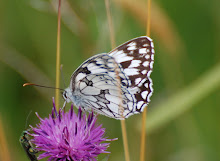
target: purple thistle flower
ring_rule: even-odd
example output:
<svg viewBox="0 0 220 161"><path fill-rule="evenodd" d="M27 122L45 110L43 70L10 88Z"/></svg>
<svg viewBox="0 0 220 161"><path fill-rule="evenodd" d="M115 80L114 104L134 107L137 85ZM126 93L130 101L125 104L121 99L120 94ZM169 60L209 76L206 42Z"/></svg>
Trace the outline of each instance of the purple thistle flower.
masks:
<svg viewBox="0 0 220 161"><path fill-rule="evenodd" d="M108 139L104 138L105 130L101 125L95 125L97 117L90 113L87 118L86 114L82 114L81 108L78 111L78 115L75 114L73 110L73 104L68 112L64 113L64 111L59 110L59 114L57 113L54 102L53 100L53 107L52 114L50 114L48 118L43 119L36 113L37 117L40 119L40 123L36 125L36 128L32 127L33 133L29 135L33 136L32 142L36 145L37 150L42 152L37 159L41 159L47 157L49 161L83 161L89 161L91 160L96 161L96 157L101 153L111 153L105 150L109 147L109 143L101 143L104 141L112 141L118 139Z"/></svg>

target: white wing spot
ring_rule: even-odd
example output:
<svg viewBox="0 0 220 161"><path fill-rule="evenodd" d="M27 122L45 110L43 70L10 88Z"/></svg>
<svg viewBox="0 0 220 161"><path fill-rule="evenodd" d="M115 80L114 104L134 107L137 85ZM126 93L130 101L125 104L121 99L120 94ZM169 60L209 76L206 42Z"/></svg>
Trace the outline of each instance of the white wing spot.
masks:
<svg viewBox="0 0 220 161"><path fill-rule="evenodd" d="M76 82L77 82L87 76L85 75L87 74L80 73L76 76L75 81Z"/></svg>
<svg viewBox="0 0 220 161"><path fill-rule="evenodd" d="M152 70L153 66L153 62L154 64L153 60L150 64L150 67Z"/></svg>
<svg viewBox="0 0 220 161"><path fill-rule="evenodd" d="M130 42L132 43L128 44L129 48L128 46L127 50L135 50L136 48L136 42Z"/></svg>
<svg viewBox="0 0 220 161"><path fill-rule="evenodd" d="M149 65L149 61L145 61L143 64L143 66L148 67Z"/></svg>
<svg viewBox="0 0 220 161"><path fill-rule="evenodd" d="M137 49L136 46L131 46L126 49L128 50L133 50Z"/></svg>
<svg viewBox="0 0 220 161"><path fill-rule="evenodd" d="M144 70L141 72L144 76L147 72L147 70Z"/></svg>
<svg viewBox="0 0 220 161"><path fill-rule="evenodd" d="M151 101L150 98L151 97L153 92L152 93L151 91L147 97L147 102L150 102Z"/></svg>
<svg viewBox="0 0 220 161"><path fill-rule="evenodd" d="M152 53L155 53L155 51L156 50L152 49Z"/></svg>
<svg viewBox="0 0 220 161"><path fill-rule="evenodd" d="M151 43L151 47L154 47L154 45L152 41Z"/></svg>
<svg viewBox="0 0 220 161"><path fill-rule="evenodd" d="M142 78L137 78L136 77L135 82L136 85L140 83L141 79Z"/></svg>
<svg viewBox="0 0 220 161"><path fill-rule="evenodd" d="M135 68L128 68L124 69L124 71L127 76L136 75L140 73L138 72L139 70Z"/></svg>
<svg viewBox="0 0 220 161"><path fill-rule="evenodd" d="M141 94L142 98L145 99L147 98L148 92L149 91L143 91Z"/></svg>
<svg viewBox="0 0 220 161"><path fill-rule="evenodd" d="M146 83L143 85L147 88L149 88L149 84L147 83Z"/></svg>
<svg viewBox="0 0 220 161"><path fill-rule="evenodd" d="M145 47L149 46L149 44L143 44L143 47Z"/></svg>
<svg viewBox="0 0 220 161"><path fill-rule="evenodd" d="M148 54L144 57L147 59L151 58L150 57L150 55Z"/></svg>
<svg viewBox="0 0 220 161"><path fill-rule="evenodd" d="M140 101L137 103L137 107L139 110L144 103L144 101Z"/></svg>
<svg viewBox="0 0 220 161"><path fill-rule="evenodd" d="M147 79L148 78L146 78L145 78L141 80L140 85L141 87L142 85Z"/></svg>
<svg viewBox="0 0 220 161"><path fill-rule="evenodd" d="M131 50L129 53L130 55L134 54L134 50Z"/></svg>
<svg viewBox="0 0 220 161"><path fill-rule="evenodd" d="M129 56L128 56L124 54L120 54L122 55L115 57L116 62L119 63L131 60L134 58Z"/></svg>
<svg viewBox="0 0 220 161"><path fill-rule="evenodd" d="M150 76L152 72L152 70L150 70L147 74L147 76L150 80Z"/></svg>
<svg viewBox="0 0 220 161"><path fill-rule="evenodd" d="M150 90L153 91L153 86L152 88L153 85L152 80L153 79L149 78L150 82L149 87L150 85Z"/></svg>
<svg viewBox="0 0 220 161"><path fill-rule="evenodd" d="M147 83L146 83L143 85L147 88L149 88L149 84Z"/></svg>
<svg viewBox="0 0 220 161"><path fill-rule="evenodd" d="M139 53L142 54L146 54L147 53L147 49L145 48L141 48L140 50L139 48Z"/></svg>
<svg viewBox="0 0 220 161"><path fill-rule="evenodd" d="M152 54L151 57L152 60L154 60L154 54Z"/></svg>
<svg viewBox="0 0 220 161"><path fill-rule="evenodd" d="M132 87L134 88L130 88L129 91L131 94L134 94L140 91L140 88L138 87Z"/></svg>
<svg viewBox="0 0 220 161"><path fill-rule="evenodd" d="M136 46L136 42L132 42L127 45L129 46Z"/></svg>
<svg viewBox="0 0 220 161"><path fill-rule="evenodd" d="M131 63L128 68L136 67L140 66L141 60L132 60Z"/></svg>

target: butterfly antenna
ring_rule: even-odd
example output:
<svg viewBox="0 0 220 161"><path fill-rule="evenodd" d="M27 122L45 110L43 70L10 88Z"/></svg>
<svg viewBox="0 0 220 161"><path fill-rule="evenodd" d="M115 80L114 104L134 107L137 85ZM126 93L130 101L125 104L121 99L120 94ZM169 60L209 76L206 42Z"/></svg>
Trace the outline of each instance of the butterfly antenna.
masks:
<svg viewBox="0 0 220 161"><path fill-rule="evenodd" d="M57 88L53 87L40 85L32 83L25 83L24 82L23 87L31 85L34 86L46 88L54 89L58 89L64 91L65 91L65 90L61 88Z"/></svg>
<svg viewBox="0 0 220 161"><path fill-rule="evenodd" d="M67 87L65 83L63 72L63 64L61 64L60 69L61 74L61 78L63 82L65 89Z"/></svg>

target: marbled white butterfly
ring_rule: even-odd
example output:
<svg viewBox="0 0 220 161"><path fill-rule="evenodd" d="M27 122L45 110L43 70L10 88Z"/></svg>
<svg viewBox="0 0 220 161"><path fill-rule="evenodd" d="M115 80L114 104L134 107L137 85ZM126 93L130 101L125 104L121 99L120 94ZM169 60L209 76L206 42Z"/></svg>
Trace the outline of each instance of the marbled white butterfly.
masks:
<svg viewBox="0 0 220 161"><path fill-rule="evenodd" d="M143 36L131 40L119 46L110 52L108 53L102 53L94 56L85 61L80 67L78 67L71 77L70 86L64 91L63 96L66 102L73 102L78 109L80 107L86 111L93 110L100 114L117 119L123 119L135 114L142 112L145 106L150 102L150 98L153 92L152 83L150 76L153 68L154 58L154 46L152 41L149 37ZM119 107L120 101L123 109L121 114ZM119 86L117 79L119 75L121 82ZM118 76L115 71L116 66L118 66ZM120 95L120 90L122 94Z"/></svg>

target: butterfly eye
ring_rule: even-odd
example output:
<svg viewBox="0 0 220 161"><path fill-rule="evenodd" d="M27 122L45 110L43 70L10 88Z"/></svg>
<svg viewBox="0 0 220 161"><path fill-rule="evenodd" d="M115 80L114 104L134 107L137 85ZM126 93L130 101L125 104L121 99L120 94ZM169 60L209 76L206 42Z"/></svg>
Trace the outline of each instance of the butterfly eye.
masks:
<svg viewBox="0 0 220 161"><path fill-rule="evenodd" d="M63 97L66 101L67 97L67 92L65 90L63 93Z"/></svg>

